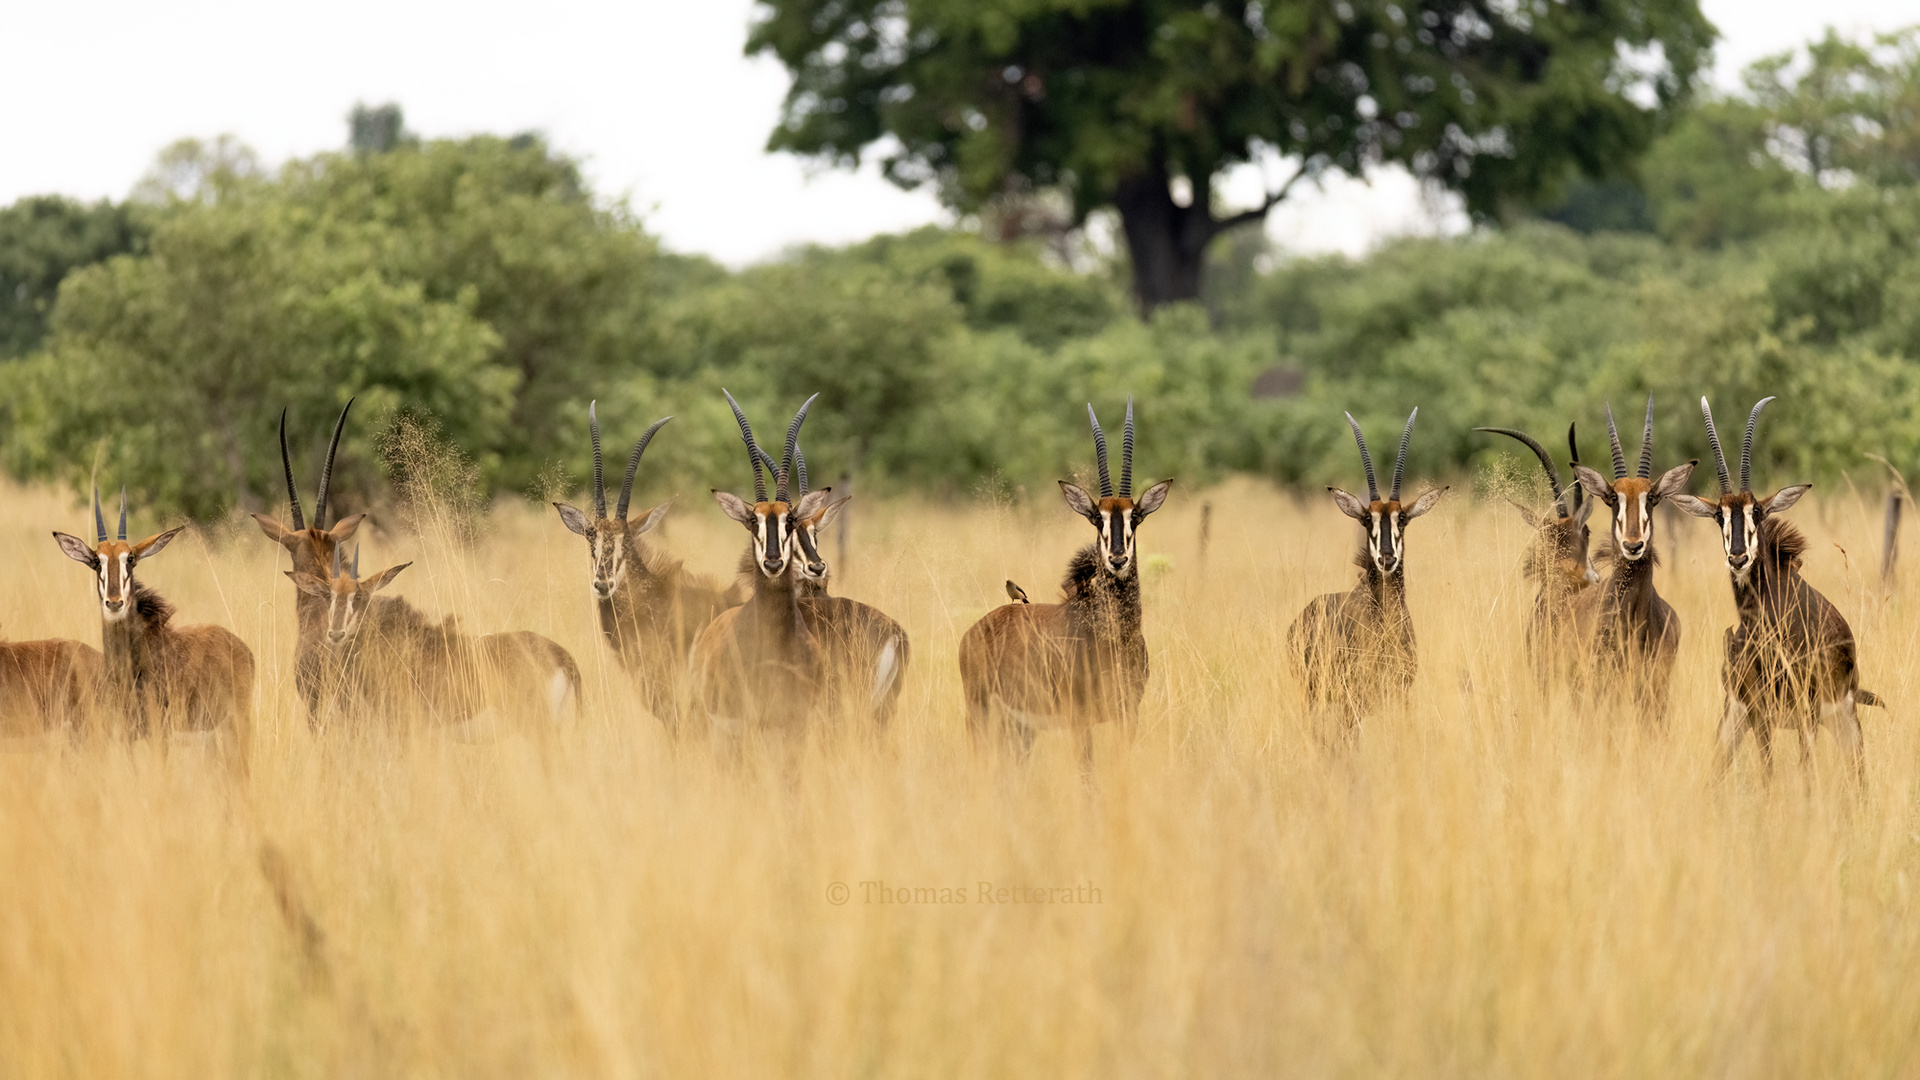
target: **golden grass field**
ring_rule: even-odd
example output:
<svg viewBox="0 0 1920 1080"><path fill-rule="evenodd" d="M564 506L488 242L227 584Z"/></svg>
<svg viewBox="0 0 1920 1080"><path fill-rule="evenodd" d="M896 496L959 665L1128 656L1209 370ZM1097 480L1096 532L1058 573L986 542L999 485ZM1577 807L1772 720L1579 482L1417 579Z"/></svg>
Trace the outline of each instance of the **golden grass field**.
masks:
<svg viewBox="0 0 1920 1080"><path fill-rule="evenodd" d="M547 736L481 744L310 737L292 686L293 597L282 550L245 521L187 534L140 572L193 622L220 621L252 645L259 664L251 784L237 796L216 764L149 745L0 754L0 1077L455 1077L1892 1076L1920 1074L1920 732L1913 721L1920 611L1877 588L1878 509L1849 493L1818 489L1790 515L1813 539L1806 575L1848 615L1862 643L1863 682L1894 706L1862 710L1871 786L1851 798L1830 735L1822 735L1810 793L1790 739L1768 788L1750 749L1725 784L1713 781L1720 637L1734 610L1712 526L1661 515L1662 587L1686 626L1669 731L1627 729L1604 701L1540 697L1521 660L1530 589L1515 573L1528 532L1506 504L1456 495L1409 529L1409 592L1423 663L1411 711L1373 718L1347 751L1316 743L1284 647L1286 625L1312 594L1349 587L1356 529L1331 506L1243 481L1202 493L1181 490L1140 530L1153 675L1137 731L1099 733L1096 785L1082 783L1070 739L1044 735L1027 767L977 761L964 738L956 641L1013 578L1042 600L1091 531L1046 490L1027 504L858 504L835 589L880 606L908 627L915 651L895 732L881 745L814 744L794 788L773 770L716 768L703 747L670 745L596 637L584 547L545 507L501 506L472 546L366 530L363 572L413 558L392 589L431 613L459 612L468 630L537 629L574 651L588 686L581 721ZM83 510L64 493L4 487L5 634L100 640L88 573L61 556L47 530L84 528ZM704 572L731 573L745 538L701 493L682 496L663 534L669 550ZM282 915L261 864L268 843L321 935L309 949ZM980 886L1092 886L1098 904L981 903ZM886 904L870 882L966 901ZM1211 552L1198 550L1201 501L1213 503Z"/></svg>

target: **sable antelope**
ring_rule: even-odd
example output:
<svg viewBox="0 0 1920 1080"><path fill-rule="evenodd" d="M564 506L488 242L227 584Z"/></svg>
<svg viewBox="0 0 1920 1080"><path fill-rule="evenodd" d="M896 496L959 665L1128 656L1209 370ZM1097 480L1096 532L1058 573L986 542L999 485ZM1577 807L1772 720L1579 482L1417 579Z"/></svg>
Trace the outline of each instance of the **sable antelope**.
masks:
<svg viewBox="0 0 1920 1080"><path fill-rule="evenodd" d="M1566 488L1550 455L1539 443L1520 430L1495 427L1477 427L1472 430L1506 435L1520 441L1537 455L1552 489L1552 515L1536 515L1530 508L1514 502L1524 521L1537 532L1524 555L1524 575L1540 583L1527 631L1528 660L1541 686L1547 685L1564 664L1577 656L1578 645L1571 635L1574 598L1601 579L1591 564L1589 519L1594 503L1585 498L1578 482ZM1580 460L1574 426L1569 425L1569 448L1574 464Z"/></svg>
<svg viewBox="0 0 1920 1080"><path fill-rule="evenodd" d="M1384 703L1407 698L1418 667L1415 636L1405 599L1405 529L1411 521L1429 512L1449 487L1430 489L1409 505L1399 502L1406 460L1418 409L1410 413L1403 432L1387 498L1380 499L1374 467L1360 425L1347 413L1365 471L1369 495L1367 503L1338 487L1329 487L1338 508L1361 525L1361 548L1354 561L1361 571L1357 585L1348 592L1324 594L1310 601L1288 629L1288 640L1297 673L1304 681L1310 706L1317 712L1337 706L1351 725Z"/></svg>
<svg viewBox="0 0 1920 1080"><path fill-rule="evenodd" d="M1712 519L1719 525L1739 618L1738 628L1727 630L1722 682L1727 695L1718 737L1722 768L1729 766L1746 732L1751 729L1769 773L1772 765L1771 728L1785 726L1799 734L1803 766L1810 761L1814 735L1821 723L1830 723L1859 780L1864 781L1864 748L1855 705L1880 705L1878 697L1859 687L1855 640L1848 623L1835 606L1801 577L1800 566L1807 543L1801 533L1778 515L1793 506L1813 485L1788 486L1763 499L1755 496L1750 483L1752 447L1759 414L1774 397L1763 398L1751 410L1741 451L1739 491L1734 489L1707 400L1703 396L1701 406L1716 466L1721 495L1714 503L1681 493L1672 498L1687 514Z"/></svg>
<svg viewBox="0 0 1920 1080"><path fill-rule="evenodd" d="M802 595L807 589L789 569L795 558L795 533L808 523L817 524L832 493L829 487L809 492L796 503L789 501L790 469L785 465L777 467L759 446L737 401L726 395L742 434L753 473L755 501L752 505L729 492L711 492L722 511L749 531L753 541L739 568L751 591L746 603L722 611L695 639L690 662L693 696L709 722L709 736L717 750L736 754L747 735L758 734L779 741L788 754L795 752L820 694L822 646L807 618ZM799 429L807 411L803 406L788 430L785 462L793 462ZM762 474L763 462L777 481L771 501Z"/></svg>
<svg viewBox="0 0 1920 1080"><path fill-rule="evenodd" d="M231 769L242 778L246 775L251 731L251 700L255 664L249 648L234 634L219 626L175 626L173 605L133 576L138 564L159 554L185 526L179 526L132 543L127 541L127 503L123 489L118 538L109 541L96 489L93 497L97 544L55 530L54 535L63 552L95 573L103 620L103 705L124 724L125 733L137 739L158 732L163 743L174 734L203 736L222 743Z"/></svg>
<svg viewBox="0 0 1920 1080"><path fill-rule="evenodd" d="M591 565L591 589L604 638L614 650L624 668L637 677L645 706L671 730L677 728L685 685L686 661L694 636L722 610L742 602L739 596L685 570L680 563L644 545L639 538L665 520L671 500L655 506L631 521L627 512L639 464L652 437L674 417L660 418L643 433L632 450L613 517L608 517L597 403L590 403L589 412L593 459L593 521L572 505L553 503L567 529L587 539Z"/></svg>
<svg viewBox="0 0 1920 1080"><path fill-rule="evenodd" d="M348 715L377 716L396 724L415 719L467 739L491 735L491 722L507 722L542 712L557 722L579 701L581 682L577 665L566 649L540 634L524 631L468 636L451 617L434 623L401 597L375 596L412 563L396 565L364 579L359 578L357 549L351 563L344 565L337 550L327 579L301 571L288 572L296 587L322 604L324 640L339 661L340 677L331 685L339 711Z"/></svg>
<svg viewBox="0 0 1920 1080"><path fill-rule="evenodd" d="M987 613L966 632L959 646L959 663L969 731L977 748L993 733L996 711L1000 714L999 732L1024 756L1041 728L1064 728L1077 734L1083 770L1092 768L1092 726L1110 720L1132 723L1149 678L1149 657L1142 629L1142 606L1135 554L1137 528L1166 501L1172 479L1155 484L1134 500L1132 486L1134 431L1132 401L1129 397L1123 431L1121 477L1117 496L1110 476L1106 438L1092 406L1088 405L1100 482L1099 500L1067 480L1058 481L1068 506L1097 529L1097 538L1072 556L1062 586L1063 600L1055 604L1009 603Z"/></svg>
<svg viewBox="0 0 1920 1080"><path fill-rule="evenodd" d="M102 652L79 642L63 638L0 643L0 738L25 741L57 733L79 734L90 722L96 712L96 693L102 672Z"/></svg>
<svg viewBox="0 0 1920 1080"><path fill-rule="evenodd" d="M1655 590L1654 510L1662 500L1682 494L1698 461L1689 461L1669 469L1656 480L1652 477L1654 402L1650 394L1636 474L1628 477L1625 457L1609 404L1607 418L1614 479L1610 483L1589 467L1574 463L1574 474L1589 496L1605 503L1611 512L1610 543L1605 555L1612 569L1603 584L1579 595L1574 604L1574 627L1586 645L1580 656L1602 690L1626 692L1643 722L1657 722L1665 717L1673 667L1680 647L1681 624L1675 611Z"/></svg>
<svg viewBox="0 0 1920 1080"><path fill-rule="evenodd" d="M829 503L815 515L798 517L794 532L795 555L789 570L799 578L796 586L805 619L823 654L820 708L832 715L849 712L870 717L876 727L884 731L895 712L911 657L910 642L901 625L871 605L828 594L830 570L819 549L818 534L850 501L850 496ZM803 502L810 492L804 455L797 438L799 424L814 399L809 397L793 427L792 465L797 483L797 498Z"/></svg>
<svg viewBox="0 0 1920 1080"><path fill-rule="evenodd" d="M353 400L349 400L339 417L325 456L315 502L312 526L306 523L294 478L286 436L286 411L280 419L279 436L292 528L265 514L252 515L266 536L286 548L291 557L293 572L325 577L341 544L352 536L365 517L364 513L348 517L327 528L329 489L338 446ZM327 682L338 677L338 654L325 646L326 605L321 597L295 590L296 633L294 659L295 686L307 708L309 727L317 732L325 723L321 708Z"/></svg>

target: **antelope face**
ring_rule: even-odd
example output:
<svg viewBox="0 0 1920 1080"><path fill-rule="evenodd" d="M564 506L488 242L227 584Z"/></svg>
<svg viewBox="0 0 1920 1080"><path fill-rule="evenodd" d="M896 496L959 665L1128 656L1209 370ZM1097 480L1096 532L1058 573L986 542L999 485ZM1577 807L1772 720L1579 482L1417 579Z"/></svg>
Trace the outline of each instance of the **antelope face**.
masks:
<svg viewBox="0 0 1920 1080"><path fill-rule="evenodd" d="M1373 567L1384 576L1399 572L1404 562L1404 530L1411 521L1429 512L1448 488L1443 487L1428 491L1410 505L1393 500L1377 500L1367 504L1342 489L1330 488L1338 507L1346 514L1360 523L1364 531L1367 555Z"/></svg>
<svg viewBox="0 0 1920 1080"><path fill-rule="evenodd" d="M580 510L557 501L554 505L567 529L586 539L589 549L591 571L590 589L595 599L603 602L611 599L624 580L630 563L640 561L632 540L651 530L664 518L670 503L663 503L646 512L640 519L619 520L605 518L590 522Z"/></svg>
<svg viewBox="0 0 1920 1080"><path fill-rule="evenodd" d="M796 531L800 523L816 516L831 493L824 488L807 493L796 506L783 501L763 502L750 505L730 493L714 491L714 497L723 510L752 534L754 559L761 572L769 579L779 578L794 560Z"/></svg>
<svg viewBox="0 0 1920 1080"><path fill-rule="evenodd" d="M1612 513L1611 536L1615 555L1628 562L1636 562L1647 557L1652 550L1654 524L1652 511L1663 500L1682 493L1698 461L1689 461L1670 469L1657 480L1626 476L1608 482L1592 469L1581 465L1574 466L1577 477L1588 494L1606 504Z"/></svg>
<svg viewBox="0 0 1920 1080"><path fill-rule="evenodd" d="M141 560L157 555L185 526L181 526L133 543L122 540L104 540L91 548L80 538L56 531L54 535L63 552L95 572L97 589L101 602L103 620L109 624L125 620L131 613L129 603L134 569Z"/></svg>
<svg viewBox="0 0 1920 1080"><path fill-rule="evenodd" d="M288 571L288 575L301 592L326 601L326 641L333 647L343 647L353 638L375 593L386 586L411 563L391 567L362 581L345 572L324 579L316 575L299 571Z"/></svg>
<svg viewBox="0 0 1920 1080"><path fill-rule="evenodd" d="M826 506L811 516L799 520L794 530L795 558L795 570L804 581L823 582L829 576L829 567L819 551L818 534L840 511L851 498L847 497ZM830 492L832 488L823 488L821 492Z"/></svg>
<svg viewBox="0 0 1920 1080"><path fill-rule="evenodd" d="M254 518L266 536L289 551L293 570L325 577L329 575L336 549L355 534L358 527L366 518L365 514L352 515L339 521L330 529L311 528L290 529L272 517L262 514L253 514Z"/></svg>
<svg viewBox="0 0 1920 1080"><path fill-rule="evenodd" d="M1810 483L1784 488L1763 500L1748 492L1725 494L1715 503L1682 493L1673 497L1678 506L1693 516L1714 519L1720 528L1727 565L1736 587L1748 585L1757 555L1761 523L1770 515L1791 508L1811 487Z"/></svg>
<svg viewBox="0 0 1920 1080"><path fill-rule="evenodd" d="M1135 539L1137 527L1151 514L1162 506L1170 490L1172 480L1165 480L1148 489L1137 502L1127 497L1104 497L1096 500L1081 488L1065 481L1059 482L1068 505L1092 524L1098 532L1098 562L1104 572L1123 580L1135 571Z"/></svg>
<svg viewBox="0 0 1920 1080"><path fill-rule="evenodd" d="M1529 573L1555 574L1576 591L1601 580L1592 563L1589 520L1595 502L1585 498L1572 513L1566 516L1553 515L1537 516L1526 507L1515 504L1527 524L1537 531L1527 553Z"/></svg>

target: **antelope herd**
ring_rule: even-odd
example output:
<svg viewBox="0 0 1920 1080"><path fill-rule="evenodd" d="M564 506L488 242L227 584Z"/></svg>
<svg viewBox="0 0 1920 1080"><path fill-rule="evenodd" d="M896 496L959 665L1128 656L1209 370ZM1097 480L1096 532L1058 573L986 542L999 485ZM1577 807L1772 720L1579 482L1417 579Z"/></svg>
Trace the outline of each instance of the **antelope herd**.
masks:
<svg viewBox="0 0 1920 1080"><path fill-rule="evenodd" d="M1610 406L1606 412L1613 478L1584 465L1569 426L1570 484L1542 444L1516 428L1475 427L1520 441L1539 459L1553 496L1548 513L1518 506L1533 532L1521 571L1539 587L1527 626L1527 663L1540 685L1568 684L1583 697L1656 728L1665 719L1683 627L1655 586L1654 509L1663 502L1718 524L1739 622L1725 633L1718 760L1724 769L1750 731L1770 773L1773 729L1793 730L1806 758L1819 727L1830 724L1857 778L1865 780L1858 706L1882 703L1859 685L1855 640L1844 616L1799 574L1806 540L1782 517L1811 487L1800 483L1759 498L1751 488L1751 453L1764 399L1748 415L1736 490L1706 398L1700 404L1721 491L1716 501L1686 493L1696 460L1655 473L1653 399L1631 475ZM590 591L601 634L642 705L677 739L705 740L723 759L737 759L747 741L765 742L789 758L816 731L878 736L893 718L912 655L902 626L874 607L832 594L818 536L848 501L810 486L800 434L815 397L791 417L777 459L759 443L740 404L727 394L752 473L753 501L716 489L715 503L749 535L732 585L698 577L644 538L667 516L670 500L630 517L631 496L646 447L673 417L656 420L634 443L614 510L609 515L597 404L590 405L593 516L555 502L563 526L588 542ZM449 617L435 620L398 596L381 595L410 563L361 576L358 549L345 550L366 515L328 523L329 487L351 400L335 422L309 523L296 486L283 412L279 438L292 524L255 514L262 532L289 552L294 605L293 680L314 732L418 727L468 739L565 719L580 706L580 668L565 648L529 630L470 634ZM1065 503L1094 528L1093 539L1069 558L1057 603L1035 603L1011 580L1006 604L988 611L959 639L958 662L968 732L976 747L1026 754L1042 730L1072 732L1085 770L1092 767L1092 729L1111 720L1130 730L1150 678L1136 541L1140 526L1166 502L1171 479L1134 494L1135 409L1127 400L1117 486L1110 470L1107 436L1089 404L1100 494L1060 480ZM250 648L224 627L175 625L172 605L136 576L184 527L129 541L126 492L112 540L95 488L93 542L55 531L61 551L94 572L102 625L102 649L64 640L0 643L0 735L95 732L211 743L244 778L252 729L254 662ZM1348 733L1377 711L1410 700L1420 656L1407 603L1407 526L1437 506L1446 486L1401 501L1417 408L1407 418L1384 499L1361 425L1347 415L1367 482L1367 499L1330 487L1335 507L1359 525L1354 588L1313 598L1287 628L1287 644L1313 714ZM1608 509L1607 539L1595 564L1588 521L1597 505Z"/></svg>

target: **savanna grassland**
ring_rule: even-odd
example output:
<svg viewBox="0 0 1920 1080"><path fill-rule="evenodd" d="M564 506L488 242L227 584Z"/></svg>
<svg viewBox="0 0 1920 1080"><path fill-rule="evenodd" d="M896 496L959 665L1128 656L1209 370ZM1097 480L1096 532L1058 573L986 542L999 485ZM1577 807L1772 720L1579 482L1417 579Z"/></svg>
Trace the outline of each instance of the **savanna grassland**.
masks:
<svg viewBox="0 0 1920 1080"><path fill-rule="evenodd" d="M1349 749L1316 742L1284 650L1287 622L1313 594L1350 586L1355 529L1322 497L1302 501L1247 482L1175 496L1140 532L1153 675L1137 731L1100 731L1095 785L1082 783L1069 739L1045 735L1025 767L976 758L966 744L954 652L960 634L1016 580L1042 600L1089 531L1047 491L1019 503L857 504L835 588L884 608L911 632L915 654L895 730L884 741L815 740L793 785L773 769L720 769L701 745L672 745L596 636L583 546L543 507L502 505L469 543L444 528L364 532L363 572L415 559L393 591L474 631L532 628L572 649L586 676L583 715L564 729L482 743L309 734L292 683L293 598L282 551L245 522L189 533L140 571L193 621L220 621L252 645L259 663L251 780L241 793L206 759L153 747L44 747L0 754L0 1077L483 1076L1890 1076L1920 1072L1919 739L1913 721L1920 614L1875 583L1877 511L1852 493L1818 489L1792 516L1813 538L1806 575L1854 622L1866 685L1893 704L1863 711L1870 781L1864 800L1849 795L1830 736L1821 736L1810 790L1789 739L1770 788L1750 751L1725 783L1712 772L1721 633L1734 611L1712 527L1661 515L1659 583L1686 627L1668 730L1628 728L1604 695L1538 694L1521 659L1531 589L1516 573L1528 533L1512 510L1459 492L1409 529L1409 591L1423 661L1411 710L1372 718ZM60 556L46 530L81 527L82 510L62 494L6 487L0 625L11 638L100 638L86 572ZM745 537L702 496L685 496L663 530L666 547L703 572L730 575ZM1018 903L1018 887L1071 888L1076 903ZM1199 549L1201 502L1213 504L1210 550Z"/></svg>

